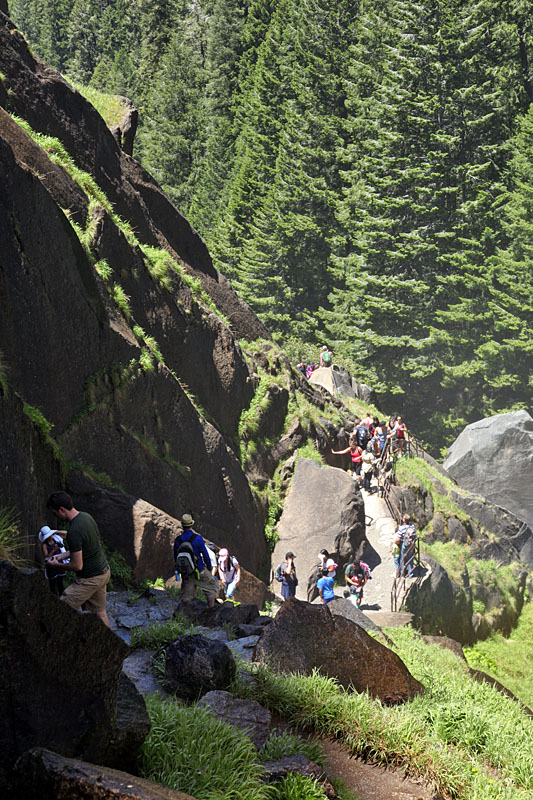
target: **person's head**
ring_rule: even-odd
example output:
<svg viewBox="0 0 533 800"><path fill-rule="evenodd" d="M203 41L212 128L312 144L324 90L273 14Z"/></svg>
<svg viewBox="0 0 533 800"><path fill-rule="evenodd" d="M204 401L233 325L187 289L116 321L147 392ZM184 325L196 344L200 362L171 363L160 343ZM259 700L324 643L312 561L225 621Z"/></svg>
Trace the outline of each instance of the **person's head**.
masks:
<svg viewBox="0 0 533 800"><path fill-rule="evenodd" d="M332 558L327 559L327 560L325 565L328 573L335 571L338 565L336 564Z"/></svg>
<svg viewBox="0 0 533 800"><path fill-rule="evenodd" d="M325 567L324 566L321 570L322 577L327 577L329 573L327 568Z"/></svg>
<svg viewBox="0 0 533 800"><path fill-rule="evenodd" d="M294 560L295 556L295 554L291 551L290 551L285 554L285 561Z"/></svg>
<svg viewBox="0 0 533 800"><path fill-rule="evenodd" d="M50 495L47 501L46 507L60 520L66 520L70 518L70 513L73 508L73 504L71 496L67 493L63 491L57 491Z"/></svg>
<svg viewBox="0 0 533 800"><path fill-rule="evenodd" d="M184 530L187 529L191 529L194 524L194 519L193 519L191 514L187 513L182 516L181 521L182 526Z"/></svg>
<svg viewBox="0 0 533 800"><path fill-rule="evenodd" d="M49 526L43 526L40 531L38 537L40 542L43 543L50 540L50 538L54 536L58 531L50 528Z"/></svg>
<svg viewBox="0 0 533 800"><path fill-rule="evenodd" d="M368 443L366 447L366 451L369 452L373 451L372 450L372 444L370 443Z"/></svg>
<svg viewBox="0 0 533 800"><path fill-rule="evenodd" d="M322 346L322 352L326 352L328 349L327 345L323 345L325 346Z"/></svg>
<svg viewBox="0 0 533 800"><path fill-rule="evenodd" d="M229 556L229 552L227 548L221 548L219 551L218 556L220 560L226 560Z"/></svg>
<svg viewBox="0 0 533 800"><path fill-rule="evenodd" d="M358 557L354 557L352 563L355 568L359 568L360 564L360 560Z"/></svg>
<svg viewBox="0 0 533 800"><path fill-rule="evenodd" d="M409 514L405 513L402 518L403 523L409 523L411 519Z"/></svg>

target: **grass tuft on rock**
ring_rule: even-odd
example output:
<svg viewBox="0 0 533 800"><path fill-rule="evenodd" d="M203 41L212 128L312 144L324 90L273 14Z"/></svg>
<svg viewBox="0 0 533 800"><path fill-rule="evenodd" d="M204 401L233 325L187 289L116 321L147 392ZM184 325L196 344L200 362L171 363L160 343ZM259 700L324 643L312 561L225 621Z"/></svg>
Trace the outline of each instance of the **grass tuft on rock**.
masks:
<svg viewBox="0 0 533 800"><path fill-rule="evenodd" d="M270 788L261 781L261 766L256 761L257 751L249 738L238 730L218 720L206 709L195 705L187 707L172 699L162 699L154 695L145 699L152 724L152 729L140 752L139 765L142 776L176 790L190 794L200 800L272 800Z"/></svg>

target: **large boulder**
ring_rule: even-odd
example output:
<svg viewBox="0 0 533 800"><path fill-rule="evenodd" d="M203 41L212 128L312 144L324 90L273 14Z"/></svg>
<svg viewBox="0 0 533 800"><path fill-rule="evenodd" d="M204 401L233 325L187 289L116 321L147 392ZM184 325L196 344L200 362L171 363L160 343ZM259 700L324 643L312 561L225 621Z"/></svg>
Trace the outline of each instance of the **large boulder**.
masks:
<svg viewBox="0 0 533 800"><path fill-rule="evenodd" d="M510 511L529 525L533 527L533 420L526 410L496 415L480 420L467 426L449 449L444 466L461 487L485 497L490 501Z"/></svg>
<svg viewBox="0 0 533 800"><path fill-rule="evenodd" d="M34 748L21 755L15 765L15 790L14 797L27 798L38 798L42 800L108 800L112 798L116 800L195 800L191 796L124 772L99 766L76 759L67 758L43 748Z"/></svg>
<svg viewBox="0 0 533 800"><path fill-rule="evenodd" d="M335 397L357 398L367 403L373 402L373 391L371 387L354 379L347 370L334 364L331 368L327 367L320 367L312 373L309 379L310 383L322 387Z"/></svg>
<svg viewBox="0 0 533 800"><path fill-rule="evenodd" d="M332 614L327 606L310 604L291 598L282 605L273 623L266 628L256 647L255 659L267 663L275 670L288 673L293 672L309 675L314 668L337 680L345 688L353 687L357 692L367 692L387 704L402 702L423 691L423 687L410 673L406 666L395 653L372 638L359 626L344 617Z"/></svg>
<svg viewBox="0 0 533 800"><path fill-rule="evenodd" d="M451 580L443 567L431 558L424 556L424 563L427 569L423 577L411 585L404 600L403 608L413 614L413 625L424 634L445 636L464 644L472 643L476 637L472 623L472 600L467 571L463 573L461 585Z"/></svg>
<svg viewBox="0 0 533 800"><path fill-rule="evenodd" d="M34 746L47 746L66 756L82 758L96 763L129 769L134 764L137 751L149 729L146 716L135 714L130 727L118 710L119 687L122 664L129 648L93 614L81 614L53 597L41 572L21 572L4 561L0 565L0 663L2 675L0 702L3 712L0 716L0 786L7 781L9 772L18 756ZM145 705L128 683L122 686L135 700L136 707Z"/></svg>
<svg viewBox="0 0 533 800"><path fill-rule="evenodd" d="M165 677L167 690L186 700L192 701L209 691L228 688L236 674L236 664L230 649L223 642L209 639L199 634L182 636L165 647L166 658Z"/></svg>
<svg viewBox="0 0 533 800"><path fill-rule="evenodd" d="M363 550L366 543L364 504L359 490L352 478L340 469L320 465L313 460L302 458L297 463L291 487L285 502L283 513L277 527L279 538L274 551L272 560L273 568L283 560L286 552L293 551L296 557L295 563L299 582L296 593L298 599L307 600L315 585L319 550L326 548L338 561L340 568Z"/></svg>
<svg viewBox="0 0 533 800"><path fill-rule="evenodd" d="M202 697L198 704L207 708L217 718L246 733L255 745L259 749L265 744L269 736L271 721L271 715L269 711L254 700L240 699L233 696L230 692L220 690L209 692Z"/></svg>

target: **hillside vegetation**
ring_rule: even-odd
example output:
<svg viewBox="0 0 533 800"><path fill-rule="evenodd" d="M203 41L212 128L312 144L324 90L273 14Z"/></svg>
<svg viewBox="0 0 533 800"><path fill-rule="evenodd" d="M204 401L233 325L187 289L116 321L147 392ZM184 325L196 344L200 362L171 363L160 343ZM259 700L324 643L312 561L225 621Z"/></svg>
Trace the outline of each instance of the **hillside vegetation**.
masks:
<svg viewBox="0 0 533 800"><path fill-rule="evenodd" d="M532 112L533 18L527 3L463 0L361 2L314 0L200 0L192 4L171 0L153 3L112 0L10 0L11 13L40 56L75 80L93 89L128 95L141 110L141 122L135 153L204 237L219 267L278 337L315 342L326 336L340 358L380 392L383 409L402 409L414 429L436 449L451 440L466 422L497 411L531 406L532 374Z"/></svg>

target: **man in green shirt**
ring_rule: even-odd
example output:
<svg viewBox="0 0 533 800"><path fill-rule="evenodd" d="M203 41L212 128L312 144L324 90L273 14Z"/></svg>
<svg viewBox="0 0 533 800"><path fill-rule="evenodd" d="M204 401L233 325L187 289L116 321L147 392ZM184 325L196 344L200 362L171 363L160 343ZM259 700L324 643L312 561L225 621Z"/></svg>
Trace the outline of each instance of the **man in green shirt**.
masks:
<svg viewBox="0 0 533 800"><path fill-rule="evenodd" d="M106 588L110 578L110 572L101 542L98 527L93 517L85 512L80 512L73 507L72 498L67 493L61 491L52 493L47 502L47 506L58 520L69 522L69 528L66 539L68 549L66 553L59 554L48 562L50 566L61 566L77 573L74 581L62 594L61 599L74 609L82 609L96 613L109 628L110 624L106 611ZM71 559L66 563L62 563L66 559Z"/></svg>

